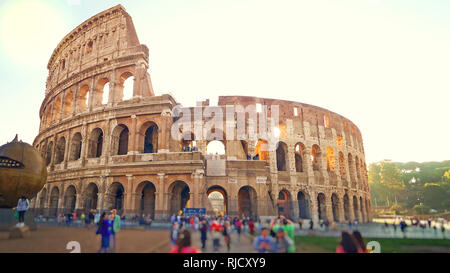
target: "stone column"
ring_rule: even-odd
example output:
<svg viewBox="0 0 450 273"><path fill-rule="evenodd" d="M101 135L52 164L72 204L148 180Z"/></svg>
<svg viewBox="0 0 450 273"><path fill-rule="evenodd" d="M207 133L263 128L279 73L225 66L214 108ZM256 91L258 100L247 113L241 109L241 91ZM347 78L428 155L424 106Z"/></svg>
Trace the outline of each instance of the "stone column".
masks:
<svg viewBox="0 0 450 273"><path fill-rule="evenodd" d="M298 220L299 216L299 208L297 196L298 198L298 196L296 191L291 191L292 201L291 200L292 211L292 215L294 220Z"/></svg>
<svg viewBox="0 0 450 273"><path fill-rule="evenodd" d="M327 196L326 194L325 205L326 215L326 219L331 223L333 221L334 221L333 209L332 208L331 196Z"/></svg>
<svg viewBox="0 0 450 273"><path fill-rule="evenodd" d="M135 114L131 115L132 122L131 123L131 127L129 133L130 133L129 137L128 150L128 154L136 154L140 152L138 152L137 135L137 118Z"/></svg>
<svg viewBox="0 0 450 273"><path fill-rule="evenodd" d="M343 223L344 221L345 223L345 217L344 200L344 195L340 195L339 198L338 206L339 216L339 222Z"/></svg>
<svg viewBox="0 0 450 273"><path fill-rule="evenodd" d="M132 197L132 191L134 179L134 177L132 174L128 174L126 175L127 179L127 183L124 195L124 199L125 203L123 209L126 215L132 214L133 212Z"/></svg>
<svg viewBox="0 0 450 273"><path fill-rule="evenodd" d="M194 195L192 195L192 207L195 208L204 208L206 204L203 204L202 197L204 193L200 192L200 187L204 182L204 170L202 169L198 169L192 174L193 180L193 191Z"/></svg>
<svg viewBox="0 0 450 273"><path fill-rule="evenodd" d="M349 199L349 216L351 222L352 220L352 223L355 219L354 208L353 203L353 199L351 195L348 195Z"/></svg>
<svg viewBox="0 0 450 273"><path fill-rule="evenodd" d="M88 150L89 143L88 138L89 140L88 133L87 123L83 121L82 129L81 128L82 140L82 144L81 157L80 155L81 161L81 165L84 167L86 163L87 154Z"/></svg>
<svg viewBox="0 0 450 273"><path fill-rule="evenodd" d="M155 203L155 219L159 220L163 220L164 219L168 216L168 212L164 205L165 191L165 179L167 176L163 173L158 173L158 181L156 187L157 187L155 195L156 198Z"/></svg>
<svg viewBox="0 0 450 273"><path fill-rule="evenodd" d="M310 191L311 213L311 217L314 223L314 227L317 228L319 221L318 208L317 197L317 193L312 191L311 193Z"/></svg>

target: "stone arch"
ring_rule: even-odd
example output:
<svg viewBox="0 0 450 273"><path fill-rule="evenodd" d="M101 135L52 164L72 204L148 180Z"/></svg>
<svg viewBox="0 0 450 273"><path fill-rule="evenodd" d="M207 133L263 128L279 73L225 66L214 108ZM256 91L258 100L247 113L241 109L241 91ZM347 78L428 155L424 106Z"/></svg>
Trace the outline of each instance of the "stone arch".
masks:
<svg viewBox="0 0 450 273"><path fill-rule="evenodd" d="M358 221L360 221L358 213L359 208L358 205L358 200L356 196L353 196L353 203L354 215L354 219Z"/></svg>
<svg viewBox="0 0 450 273"><path fill-rule="evenodd" d="M228 211L228 195L226 190L222 187L217 185L213 185L208 188L206 192L209 201L211 205L213 210L216 214L217 215L227 215ZM217 198L213 195L212 197L213 193L220 193L221 197L222 198Z"/></svg>
<svg viewBox="0 0 450 273"><path fill-rule="evenodd" d="M340 221L339 208L339 199L337 195L338 194L333 193L331 197L332 211L333 215L333 219L335 222L339 222Z"/></svg>
<svg viewBox="0 0 450 273"><path fill-rule="evenodd" d="M60 192L59 188L57 186L53 186L52 191L51 189L49 208L49 216L54 217L56 217L58 213L59 198Z"/></svg>
<svg viewBox="0 0 450 273"><path fill-rule="evenodd" d="M351 154L349 152L348 157L348 164L350 176L350 178L352 182L355 181L355 172L353 166L353 158Z"/></svg>
<svg viewBox="0 0 450 273"><path fill-rule="evenodd" d="M139 132L139 136L142 136L142 138L140 137L139 145L141 148L141 152L146 153L157 153L158 151L158 147L159 129L158 125L155 122L151 121L146 121L142 126Z"/></svg>
<svg viewBox="0 0 450 273"><path fill-rule="evenodd" d="M244 186L239 189L238 194L238 208L239 216L252 217L257 216L257 195L256 191L253 187L249 186Z"/></svg>
<svg viewBox="0 0 450 273"><path fill-rule="evenodd" d="M92 130L92 131L89 138L89 144L88 157L91 158L97 158L101 156L103 151L103 137L104 137L102 129L98 128L96 128Z"/></svg>
<svg viewBox="0 0 450 273"><path fill-rule="evenodd" d="M300 142L295 145L295 162L296 172L304 172L305 168L304 167L304 161L305 145L302 143Z"/></svg>
<svg viewBox="0 0 450 273"><path fill-rule="evenodd" d="M343 198L344 215L344 217L346 221L350 221L351 217L350 216L350 203L349 198L347 194L345 194Z"/></svg>
<svg viewBox="0 0 450 273"><path fill-rule="evenodd" d="M71 116L73 111L73 107L74 99L73 91L69 90L65 95L64 97L63 108L63 118L66 118Z"/></svg>
<svg viewBox="0 0 450 273"><path fill-rule="evenodd" d="M112 140L112 154L115 155L126 155L128 152L129 132L129 130L127 126L123 124L118 124L114 129L111 136Z"/></svg>
<svg viewBox="0 0 450 273"><path fill-rule="evenodd" d="M168 189L169 197L169 207L170 215L176 214L177 215L185 208L189 208L190 206L190 188L186 182L179 180L178 180L171 183Z"/></svg>
<svg viewBox="0 0 450 273"><path fill-rule="evenodd" d="M135 78L133 74L131 72L127 71L127 72L122 73L119 78L119 82L118 83L117 88L119 99L123 101L128 100L132 98L134 94L133 93Z"/></svg>
<svg viewBox="0 0 450 273"><path fill-rule="evenodd" d="M359 207L362 219L361 220L361 221L365 221L366 217L366 215L364 209L364 203L362 198L360 195L359 201L360 207Z"/></svg>
<svg viewBox="0 0 450 273"><path fill-rule="evenodd" d="M155 217L156 194L156 188L155 184L149 181L143 181L137 186L136 191L137 196L140 197L136 201L140 202L135 206L137 209L140 214L149 215L153 220Z"/></svg>
<svg viewBox="0 0 450 273"><path fill-rule="evenodd" d="M280 171L287 171L288 167L287 158L287 151L288 151L286 143L279 141L277 147L276 152L277 166L277 170Z"/></svg>
<svg viewBox="0 0 450 273"><path fill-rule="evenodd" d="M339 152L339 163L340 173L341 179L345 179L346 173L345 163L344 154L341 152Z"/></svg>
<svg viewBox="0 0 450 273"><path fill-rule="evenodd" d="M88 211L92 209L97 209L98 203L98 195L99 189L96 183L92 182L90 183L89 183L85 190L84 197L84 208L87 212Z"/></svg>
<svg viewBox="0 0 450 273"><path fill-rule="evenodd" d="M320 171L321 167L321 151L319 146L315 144L312 147L312 160L313 170L316 171Z"/></svg>
<svg viewBox="0 0 450 273"><path fill-rule="evenodd" d="M65 150L66 142L65 137L61 136L63 137L60 137L55 148L56 152L55 159L55 164L59 164L59 163L63 162L65 154Z"/></svg>
<svg viewBox="0 0 450 273"><path fill-rule="evenodd" d="M367 221L370 221L370 203L369 199L366 198L365 201L366 206L365 207L367 219Z"/></svg>
<svg viewBox="0 0 450 273"><path fill-rule="evenodd" d="M85 111L88 107L89 101L89 86L87 85L83 85L80 89L78 93L77 100L77 112L81 112Z"/></svg>
<svg viewBox="0 0 450 273"><path fill-rule="evenodd" d="M303 219L310 219L311 217L311 212L309 195L306 193L302 191L299 191L297 195L298 204L299 208L299 217Z"/></svg>
<svg viewBox="0 0 450 273"><path fill-rule="evenodd" d="M51 162L53 151L53 142L51 141L48 146L46 154L46 166L49 166Z"/></svg>
<svg viewBox="0 0 450 273"><path fill-rule="evenodd" d="M39 203L40 213L43 214L43 210L46 208L47 198L47 189L44 187L41 192L39 196Z"/></svg>
<svg viewBox="0 0 450 273"><path fill-rule="evenodd" d="M358 156L355 156L355 165L356 177L358 181L359 183L361 179L361 171L360 164Z"/></svg>
<svg viewBox="0 0 450 273"><path fill-rule="evenodd" d="M80 132L76 132L72 138L71 143L70 155L69 160L72 161L77 160L81 158L82 144L82 136Z"/></svg>
<svg viewBox="0 0 450 273"><path fill-rule="evenodd" d="M269 159L269 145L268 141L260 139L258 139L255 149L255 156L259 155L258 156L259 160L264 160L268 161Z"/></svg>
<svg viewBox="0 0 450 273"><path fill-rule="evenodd" d="M293 213L292 206L292 200L290 192L284 189L279 192L278 197L277 208L278 206L278 215L283 215L287 218L291 219L293 218L292 211Z"/></svg>
<svg viewBox="0 0 450 273"><path fill-rule="evenodd" d="M327 170L331 172L335 172L336 171L335 154L333 148L329 147L327 147L326 152L327 166Z"/></svg>
<svg viewBox="0 0 450 273"><path fill-rule="evenodd" d="M76 201L77 195L76 197L77 192L75 186L71 185L69 186L68 186L64 192L64 204L65 212L67 213L71 213L75 211Z"/></svg>
<svg viewBox="0 0 450 273"><path fill-rule="evenodd" d="M319 219L323 219L323 220L327 219L326 204L326 198L324 193L319 193L317 196L317 201L318 215Z"/></svg>
<svg viewBox="0 0 450 273"><path fill-rule="evenodd" d="M110 82L108 78L102 78L97 81L95 92L94 95L94 102L93 102L95 106L108 104L109 100L110 84Z"/></svg>
<svg viewBox="0 0 450 273"><path fill-rule="evenodd" d="M124 208L124 196L125 190L123 184L119 182L113 182L108 188L105 197L105 209L108 210L116 209L120 215L123 212Z"/></svg>
<svg viewBox="0 0 450 273"><path fill-rule="evenodd" d="M53 115L52 121L58 121L60 119L61 107L62 107L61 98L59 95L56 99L54 106Z"/></svg>

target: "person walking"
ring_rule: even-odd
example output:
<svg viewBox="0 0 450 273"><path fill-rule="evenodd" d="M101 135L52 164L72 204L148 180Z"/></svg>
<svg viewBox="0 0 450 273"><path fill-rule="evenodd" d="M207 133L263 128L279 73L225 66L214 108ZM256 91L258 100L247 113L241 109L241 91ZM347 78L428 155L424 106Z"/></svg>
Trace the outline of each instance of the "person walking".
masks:
<svg viewBox="0 0 450 273"><path fill-rule="evenodd" d="M353 235L346 231L342 231L341 238L341 240L339 244L336 249L336 253L362 253L362 251L358 245L358 244L353 236Z"/></svg>
<svg viewBox="0 0 450 273"><path fill-rule="evenodd" d="M230 231L231 233L230 226L230 225L228 221L226 221L223 226L223 233L224 241L227 247L227 251L230 252L231 244Z"/></svg>
<svg viewBox="0 0 450 273"><path fill-rule="evenodd" d="M29 209L29 201L25 196L21 196L18 201L17 207L16 209L18 213L18 224L15 226L19 227L23 227L25 224L25 214L28 209Z"/></svg>
<svg viewBox="0 0 450 273"><path fill-rule="evenodd" d="M105 212L100 216L98 228L96 234L102 235L101 236L101 246L98 252L98 253L105 252L103 253L108 253L110 246L110 238L112 231L112 220L108 219L108 218Z"/></svg>
<svg viewBox="0 0 450 273"><path fill-rule="evenodd" d="M170 238L172 246L175 246L178 239L178 232L179 234L178 226L178 222L174 222L172 225L172 228L170 234Z"/></svg>
<svg viewBox="0 0 450 273"><path fill-rule="evenodd" d="M100 212L99 212L95 210L94 209L95 214L94 215L94 224L98 225L100 221L101 217Z"/></svg>
<svg viewBox="0 0 450 273"><path fill-rule="evenodd" d="M172 247L171 253L200 253L201 251L196 249L196 248L191 246L192 242L191 241L191 234L188 229L183 229L180 233L176 243L173 248Z"/></svg>
<svg viewBox="0 0 450 273"><path fill-rule="evenodd" d="M236 230L238 234L238 241L240 242L241 231L242 225L242 221L241 223L240 219L237 219L236 223L235 221Z"/></svg>
<svg viewBox="0 0 450 273"><path fill-rule="evenodd" d="M310 219L309 226L310 224L309 230L312 231L314 226L314 223L312 219Z"/></svg>
<svg viewBox="0 0 450 273"><path fill-rule="evenodd" d="M253 248L260 253L268 253L273 250L274 239L269 235L269 231L268 228L264 227L261 231L260 235L255 237L255 238L253 242Z"/></svg>
<svg viewBox="0 0 450 273"><path fill-rule="evenodd" d="M207 235L208 227L207 222L204 218L201 223L199 228L201 237L202 249L203 250L204 250L206 246Z"/></svg>
<svg viewBox="0 0 450 273"><path fill-rule="evenodd" d="M255 225L252 219L250 219L248 224L249 228L249 231L251 235L254 235L254 231Z"/></svg>
<svg viewBox="0 0 450 273"><path fill-rule="evenodd" d="M299 229L302 230L303 219L302 218L298 218L298 221Z"/></svg>
<svg viewBox="0 0 450 273"><path fill-rule="evenodd" d="M85 222L86 216L84 212L82 212L80 216L80 226L81 224L84 228L85 226Z"/></svg>
<svg viewBox="0 0 450 273"><path fill-rule="evenodd" d="M121 222L121 217L117 214L117 210L115 209L114 208L111 212L111 214L110 218L112 222L112 226L113 224L111 235L113 242L112 252L115 252L116 250L116 232L117 234L120 230Z"/></svg>

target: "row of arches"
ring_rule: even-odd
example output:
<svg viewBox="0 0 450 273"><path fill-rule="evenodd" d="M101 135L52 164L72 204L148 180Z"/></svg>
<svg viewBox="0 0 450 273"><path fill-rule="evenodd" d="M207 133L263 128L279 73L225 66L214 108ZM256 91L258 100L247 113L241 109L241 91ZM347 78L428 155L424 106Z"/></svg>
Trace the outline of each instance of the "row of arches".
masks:
<svg viewBox="0 0 450 273"><path fill-rule="evenodd" d="M87 154L87 158L97 158L102 156L104 152L104 134L102 128L94 128L91 132L86 140L83 140L82 134L78 132L73 135L70 141L68 160L71 161L77 160L81 158L83 144L87 143L88 147ZM120 124L112 131L111 146L111 155L125 155L128 153L129 131L128 126ZM66 148L66 136L61 136L56 141L55 149L53 142L51 140L47 147L44 144L40 149L45 159L47 167L51 162L54 151L54 164L59 164L63 162L65 158ZM156 153L158 149L158 136L159 130L157 125L153 122L149 122L144 124L142 144L142 153Z"/></svg>
<svg viewBox="0 0 450 273"><path fill-rule="evenodd" d="M322 154L320 147L318 145L314 144L311 149L311 154L309 155L306 151L305 145L302 143L297 143L294 147L294 152L295 168L296 172L304 172L306 163L305 159L311 158L313 171L320 171L322 162L321 158ZM359 181L368 174L367 172L365 164L362 159L359 159L358 156L353 157L350 152L347 157L348 158L347 162L351 180L354 181L355 177ZM288 152L288 147L286 143L280 141L277 146L276 155L277 171L287 171L289 159ZM325 156L326 156L327 171L334 173L338 171L336 165L336 155L334 149L331 147L327 147ZM339 151L338 154L337 159L339 163L339 172L341 177L345 179L346 173L346 167L345 165L346 161L343 152Z"/></svg>
<svg viewBox="0 0 450 273"><path fill-rule="evenodd" d="M111 97L110 95L112 86L115 88L114 93L115 101L123 101L131 99L133 96L133 91L135 78L131 72L128 71L121 74L118 81L115 85L112 85L108 77L100 78L94 85L92 91L88 84L84 84L77 90L69 90L55 98L53 102L49 103L44 112L42 123L44 127L48 127L53 122L70 117L74 112L82 112L90 108L90 98L92 95L92 106L99 106L109 104Z"/></svg>

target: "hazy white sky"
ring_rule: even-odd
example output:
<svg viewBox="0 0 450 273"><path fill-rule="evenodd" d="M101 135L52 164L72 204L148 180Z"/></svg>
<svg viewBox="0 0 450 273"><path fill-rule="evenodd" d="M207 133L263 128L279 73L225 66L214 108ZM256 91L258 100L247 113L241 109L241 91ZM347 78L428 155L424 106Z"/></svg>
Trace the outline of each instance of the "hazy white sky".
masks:
<svg viewBox="0 0 450 273"><path fill-rule="evenodd" d="M25 141L31 143L38 132L39 124L38 111L44 96L48 59L59 41L78 24L97 13L121 2L133 18L141 42L150 48L150 73L156 94L170 93L185 106L195 105L195 101L208 98L216 102L218 95L244 95L294 100L327 108L352 120L362 130L367 163L385 159L400 161L434 161L450 159L450 125L449 121L450 63L450 1L446 0L307 0L189 0L96 1L78 0L0 0L0 115L1 119L0 144L11 141L16 133Z"/></svg>

